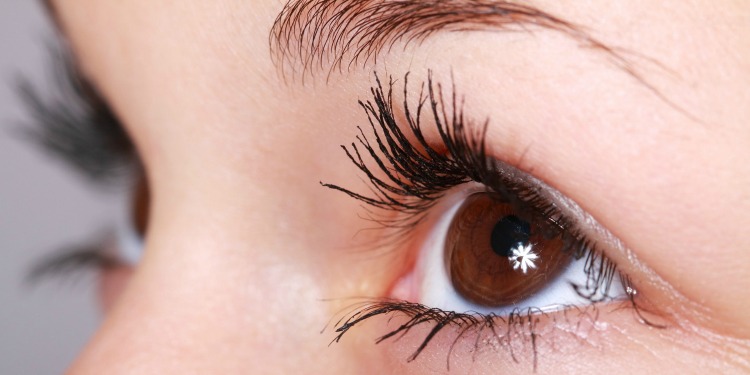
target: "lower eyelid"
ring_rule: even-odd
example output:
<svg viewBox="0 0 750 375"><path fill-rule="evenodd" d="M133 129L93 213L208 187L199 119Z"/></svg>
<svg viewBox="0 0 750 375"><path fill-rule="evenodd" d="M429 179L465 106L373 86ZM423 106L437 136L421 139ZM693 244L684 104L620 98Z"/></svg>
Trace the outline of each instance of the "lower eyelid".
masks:
<svg viewBox="0 0 750 375"><path fill-rule="evenodd" d="M98 301L105 315L117 301L126 287L132 275L134 269L132 266L122 263L112 267L99 269Z"/></svg>
<svg viewBox="0 0 750 375"><path fill-rule="evenodd" d="M632 324L631 310L620 308L622 302L602 306L592 305L583 308L545 313L533 311L518 311L506 317L477 314L460 314L442 311L417 304L389 301L384 301L351 311L334 328L338 333L334 341L339 341L346 332L358 324L347 318L358 319L373 311L382 312L366 319L374 326L373 331L380 334L374 341L393 358L409 364L408 369L422 370L420 364L427 366L431 372L444 372L446 368L456 373L477 372L477 367L488 366L494 374L506 367L518 371L520 366L527 366L528 373L540 367L555 366L561 362L548 359L549 355L572 356L579 357L584 351L593 350L592 354L601 354L601 348L614 341L628 330L621 324Z"/></svg>

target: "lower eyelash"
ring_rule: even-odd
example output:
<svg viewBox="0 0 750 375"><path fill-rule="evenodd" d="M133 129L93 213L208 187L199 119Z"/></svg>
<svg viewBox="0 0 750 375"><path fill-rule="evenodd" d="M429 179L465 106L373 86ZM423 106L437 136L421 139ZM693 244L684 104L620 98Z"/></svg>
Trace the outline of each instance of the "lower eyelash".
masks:
<svg viewBox="0 0 750 375"><path fill-rule="evenodd" d="M111 269L116 267L122 263L106 252L103 244L93 244L76 247L71 247L55 253L47 257L36 262L26 276L26 282L32 286L48 279L66 278L72 276L78 276L85 270L94 270L94 271Z"/></svg>
<svg viewBox="0 0 750 375"><path fill-rule="evenodd" d="M432 327L414 352L407 358L407 362L412 362L418 358L440 332L447 328L455 328L457 333L449 349L446 362L449 371L451 354L460 341L469 337L474 336L473 354L480 353L483 344L504 347L514 362L519 363L518 353L514 351L514 346L530 344L533 367L536 371L539 340L545 333L539 331L538 326L542 319L550 319L552 324L547 326L556 330L562 319L570 324L573 319L577 319L571 325L580 330L583 325L584 318L593 326L597 324L599 313L598 305L580 306L567 306L562 310L558 310L553 313L534 308L517 309L506 316L499 316L495 314L463 313L442 310L411 302L385 299L363 302L342 317L334 326L335 336L331 343L337 343L353 328L368 320L380 316L387 316L391 319L399 315L404 315L409 319L395 329L375 339L376 344L389 340L397 340L409 334L415 327L430 323ZM524 339L528 341L519 343L516 339ZM569 316L574 313L575 317Z"/></svg>
<svg viewBox="0 0 750 375"><path fill-rule="evenodd" d="M458 334L454 340L449 351L446 366L450 369L450 354L458 342L471 334L476 335L474 349L475 354L480 350L480 338L487 332L491 333L493 340L501 340L500 346L508 348L510 356L516 364L520 362L513 351L514 343L510 340L527 339L532 349L534 370L536 370L538 351L538 338L543 334L537 330L537 323L542 319L549 319L553 330L563 321L577 329L582 325L584 318L589 324L596 325L598 320L600 307L607 306L615 310L623 308L632 308L634 315L639 322L650 327L662 329L668 326L657 323L646 317L647 310L637 304L637 292L628 276L616 270L615 264L597 251L589 250L585 260L588 278L584 285L571 285L579 295L590 300L593 304L585 306L571 305L519 308L506 315L502 316L492 313L485 314L473 312L462 313L435 308L412 302L389 299L374 299L356 304L343 314L334 325L333 329L336 334L331 343L338 343L350 330L366 321L379 316L387 316L391 319L399 315L407 316L408 320L397 328L375 339L376 344L392 339L397 340L406 335L415 327L426 324L433 326L414 352L407 358L407 362L414 361L428 346L439 332L452 327L458 329ZM608 297L610 287L616 276L626 293L619 297ZM501 334L498 328L504 328L505 332Z"/></svg>
<svg viewBox="0 0 750 375"><path fill-rule="evenodd" d="M655 323L644 316L644 311L636 302L636 293L628 277L621 273L617 273L627 292L625 299L615 303L610 302L605 305L600 303L584 306L557 306L551 311L533 307L517 309L505 316L500 316L493 313L485 314L473 312L462 313L433 308L418 303L389 299L373 299L358 303L348 309L333 326L335 335L330 344L340 342L344 336L354 328L371 319L382 316L392 319L400 315L406 316L408 320L395 329L374 339L376 344L391 340L398 340L409 334L415 327L428 324L433 326L414 351L407 357L407 362L412 362L420 356L438 334L444 330L452 328L456 329L456 335L448 350L446 361L446 367L449 371L451 355L460 341L473 336L472 361L476 359L476 355L481 352L483 344L493 348L506 348L510 357L516 363L520 363L519 354L513 349L530 345L533 370L536 372L539 352L540 338L564 332L578 336L584 336L589 332L584 332L586 324L597 330L600 310L604 306L610 307L612 311L630 307L639 321L647 326L663 330L668 326ZM549 329L543 333L538 327L543 319L550 320L545 326ZM561 328L562 323L573 328L572 332Z"/></svg>

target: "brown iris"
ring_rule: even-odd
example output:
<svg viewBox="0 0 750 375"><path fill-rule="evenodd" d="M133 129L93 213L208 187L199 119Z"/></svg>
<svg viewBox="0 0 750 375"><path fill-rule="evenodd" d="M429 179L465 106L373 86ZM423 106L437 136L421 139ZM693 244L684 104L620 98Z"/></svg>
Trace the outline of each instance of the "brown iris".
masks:
<svg viewBox="0 0 750 375"><path fill-rule="evenodd" d="M468 197L458 211L449 227L446 239L446 263L452 284L458 293L468 301L485 307L496 307L512 305L530 297L543 288L571 262L571 256L561 250L563 244L558 231L544 230L543 225L550 225L530 219L495 193L478 193Z"/></svg>

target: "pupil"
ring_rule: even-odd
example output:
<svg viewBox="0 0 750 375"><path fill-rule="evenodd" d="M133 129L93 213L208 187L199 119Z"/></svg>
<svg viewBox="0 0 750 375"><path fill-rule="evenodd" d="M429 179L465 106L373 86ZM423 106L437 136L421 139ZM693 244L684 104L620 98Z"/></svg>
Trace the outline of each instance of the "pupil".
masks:
<svg viewBox="0 0 750 375"><path fill-rule="evenodd" d="M497 222L493 228L490 240L490 244L493 251L498 255L504 257L510 257L512 254L512 249L519 244L525 245L528 241L530 236L530 224L514 215L507 215Z"/></svg>

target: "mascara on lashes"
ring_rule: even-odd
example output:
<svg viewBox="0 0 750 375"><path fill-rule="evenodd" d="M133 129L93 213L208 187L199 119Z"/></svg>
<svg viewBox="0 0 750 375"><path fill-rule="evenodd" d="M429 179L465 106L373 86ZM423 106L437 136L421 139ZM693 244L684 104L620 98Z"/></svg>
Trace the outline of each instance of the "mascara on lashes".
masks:
<svg viewBox="0 0 750 375"><path fill-rule="evenodd" d="M551 203L550 194L541 182L528 175L486 156L485 141L488 122L478 128L466 118L454 86L447 106L441 85L434 82L430 71L426 83L422 83L415 110L409 100L408 72L404 78L403 116L399 117L393 104L393 79L389 78L386 89L375 73L375 86L371 88L372 100L358 101L370 124L372 137L368 137L360 126L356 142L342 148L349 159L366 177L372 194L364 195L338 185L320 182L323 186L339 191L380 211L368 211L367 218L384 227L389 233L388 237L405 237L426 218L429 212L451 188L472 181L484 184L489 191L500 191L514 197L517 204L545 218L550 225L565 234L565 249L576 259L584 258L587 280L583 285L572 285L576 292L594 302L600 302L602 294L607 295L612 282L618 277L627 292L625 302L636 308L637 315L645 322L636 306L635 289L629 278L617 270L616 264L597 250L594 242L578 229L581 217L577 211L572 219L561 212L559 205L565 205L569 200ZM412 302L376 298L359 306L343 316L336 326L335 343L361 322L380 315L406 314L410 319L398 328L380 337L377 343L408 332L417 325L432 323L434 327L408 360L416 359L438 332L448 327L459 327L462 332L456 340L473 328L504 326L510 330L510 326L529 330L525 337L533 339L536 335L532 321L549 313L533 307L514 309L509 315L501 317L495 314L469 314L446 311ZM427 139L423 131L425 117L434 124L443 152L438 151ZM535 363L536 367L536 343L532 341ZM599 314L583 314L589 318ZM369 164L362 155L370 157ZM586 308L596 309L595 305Z"/></svg>

